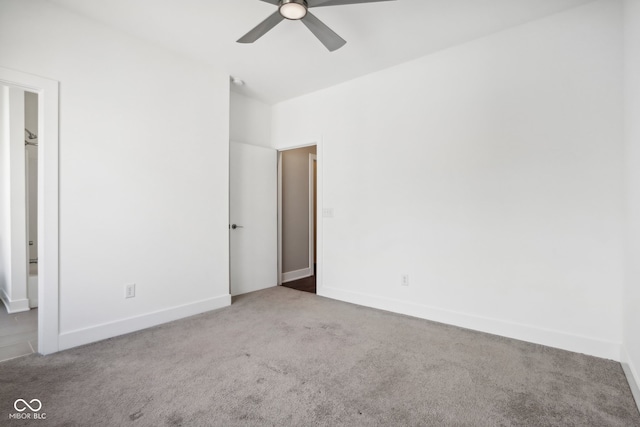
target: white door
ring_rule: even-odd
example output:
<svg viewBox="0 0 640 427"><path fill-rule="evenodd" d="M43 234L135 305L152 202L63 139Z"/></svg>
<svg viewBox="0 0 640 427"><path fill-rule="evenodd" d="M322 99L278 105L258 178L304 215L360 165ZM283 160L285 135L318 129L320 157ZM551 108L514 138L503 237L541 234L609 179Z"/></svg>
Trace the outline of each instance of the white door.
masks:
<svg viewBox="0 0 640 427"><path fill-rule="evenodd" d="M230 142L230 294L237 295L270 287L277 286L277 150L240 143Z"/></svg>

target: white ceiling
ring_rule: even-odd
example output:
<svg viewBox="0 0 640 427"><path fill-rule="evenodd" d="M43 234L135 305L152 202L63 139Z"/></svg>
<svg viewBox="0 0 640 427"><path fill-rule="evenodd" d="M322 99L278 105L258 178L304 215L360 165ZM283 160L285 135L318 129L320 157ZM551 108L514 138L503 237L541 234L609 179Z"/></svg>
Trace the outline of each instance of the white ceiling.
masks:
<svg viewBox="0 0 640 427"><path fill-rule="evenodd" d="M219 69L244 80L246 85L236 91L272 104L324 88L446 48L587 3L594 0L401 0L376 3L314 8L313 13L348 42L344 47L332 53L328 52L301 22L284 21L253 44L239 44L235 41L276 10L276 6L256 0L49 0L59 5L170 49L207 62Z"/></svg>

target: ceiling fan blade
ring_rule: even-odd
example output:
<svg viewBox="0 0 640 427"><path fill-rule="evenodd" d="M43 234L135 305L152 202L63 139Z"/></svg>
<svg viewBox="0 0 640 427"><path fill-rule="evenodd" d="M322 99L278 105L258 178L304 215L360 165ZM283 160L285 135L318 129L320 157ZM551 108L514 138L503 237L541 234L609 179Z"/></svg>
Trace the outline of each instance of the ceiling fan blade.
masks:
<svg viewBox="0 0 640 427"><path fill-rule="evenodd" d="M279 0L261 0L261 1L269 3L274 5L278 5L279 4Z"/></svg>
<svg viewBox="0 0 640 427"><path fill-rule="evenodd" d="M246 34L236 41L239 43L253 43L273 28L285 18L277 11L271 15Z"/></svg>
<svg viewBox="0 0 640 427"><path fill-rule="evenodd" d="M354 4L368 3L388 1L397 1L395 0L307 0L309 7L336 6Z"/></svg>
<svg viewBox="0 0 640 427"><path fill-rule="evenodd" d="M347 42L338 35L310 12L307 12L306 16L302 20L303 24L316 36L329 51L334 51L345 45Z"/></svg>

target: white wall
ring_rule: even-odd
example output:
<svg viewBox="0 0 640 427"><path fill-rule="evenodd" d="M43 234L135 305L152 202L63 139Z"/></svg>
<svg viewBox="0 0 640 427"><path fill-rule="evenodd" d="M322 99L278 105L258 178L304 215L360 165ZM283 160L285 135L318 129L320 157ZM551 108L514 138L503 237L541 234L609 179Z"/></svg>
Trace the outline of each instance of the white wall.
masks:
<svg viewBox="0 0 640 427"><path fill-rule="evenodd" d="M2 178L6 195L4 202L1 206L2 215L5 220L5 226L2 231L3 248L2 252L3 284L0 293L0 297L10 313L30 310L27 295L27 267L26 214L26 179L24 138L25 118L25 98L24 91L17 88L10 87L3 91L3 125L5 129L3 133L3 153L8 161Z"/></svg>
<svg viewBox="0 0 640 427"><path fill-rule="evenodd" d="M201 63L189 60L84 18L44 1L1 0L0 5L0 66L60 80L60 347L65 348L229 304L228 263L228 211L219 207L228 205L229 83L227 75ZM125 283L137 283L135 299L124 299Z"/></svg>
<svg viewBox="0 0 640 427"><path fill-rule="evenodd" d="M322 207L334 209L334 218L323 219L323 279L318 291L321 295L618 360L622 335L623 237L622 57L621 4L602 0L303 97L274 105L273 142L276 149L322 139ZM402 273L409 274L410 287L399 286Z"/></svg>
<svg viewBox="0 0 640 427"><path fill-rule="evenodd" d="M625 296L624 339L625 352L623 359L637 403L640 407L640 390L638 386L640 382L640 124L639 120L640 114L640 0L626 0L624 4L625 20L625 83L624 87L625 99L625 133L627 169L628 213L629 227L626 233L628 237L627 279Z"/></svg>
<svg viewBox="0 0 640 427"><path fill-rule="evenodd" d="M11 88L9 104L10 138L10 177L11 183L10 187L11 237L11 283L10 288L11 308L10 312L24 311L29 310L27 296L27 274L28 268L27 259L26 222L27 224L26 205L26 152L24 147L25 109L25 98L24 91L16 88Z"/></svg>
<svg viewBox="0 0 640 427"><path fill-rule="evenodd" d="M10 297L11 269L11 242L10 238L11 234L10 195L10 147L9 143L10 139L9 91L10 87L0 85L0 297L6 305Z"/></svg>
<svg viewBox="0 0 640 427"><path fill-rule="evenodd" d="M265 103L232 91L230 95L230 139L233 141L254 145L269 147L271 135L271 107Z"/></svg>

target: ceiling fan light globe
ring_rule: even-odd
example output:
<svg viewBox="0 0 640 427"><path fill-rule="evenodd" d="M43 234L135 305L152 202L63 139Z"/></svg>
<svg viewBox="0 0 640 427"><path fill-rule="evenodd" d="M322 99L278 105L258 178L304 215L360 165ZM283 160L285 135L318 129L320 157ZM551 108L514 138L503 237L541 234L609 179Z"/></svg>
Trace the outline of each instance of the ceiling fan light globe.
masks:
<svg viewBox="0 0 640 427"><path fill-rule="evenodd" d="M279 8L280 14L285 18L291 20L298 20L302 19L306 16L307 12L307 7L305 2L298 2L294 0L287 2L283 1Z"/></svg>

